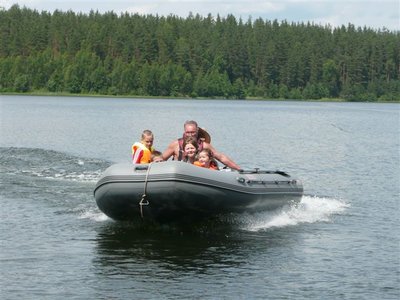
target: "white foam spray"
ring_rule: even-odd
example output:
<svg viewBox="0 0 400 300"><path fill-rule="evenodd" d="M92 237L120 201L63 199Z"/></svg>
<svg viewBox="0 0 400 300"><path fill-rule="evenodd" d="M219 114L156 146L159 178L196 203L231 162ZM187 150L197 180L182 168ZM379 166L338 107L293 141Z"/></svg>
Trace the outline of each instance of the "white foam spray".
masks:
<svg viewBox="0 0 400 300"><path fill-rule="evenodd" d="M273 211L264 212L252 215L241 215L240 218L241 229L248 231L260 231L290 226L295 226L304 223L329 222L332 216L342 213L351 206L343 200L328 197L308 196L303 196L299 203L284 207L281 209ZM85 207L81 206L75 209L80 219L89 219L98 222L103 222L111 219L95 207Z"/></svg>
<svg viewBox="0 0 400 300"><path fill-rule="evenodd" d="M283 207L282 209L271 212L265 212L250 216L245 220L244 230L253 231L261 231L281 227L294 226L303 223L328 222L333 215L343 213L350 205L342 200L332 198L312 196L303 196L299 203Z"/></svg>
<svg viewBox="0 0 400 300"><path fill-rule="evenodd" d="M74 209L75 212L78 212L78 218L81 219L87 219L98 222L102 222L105 221L110 220L108 216L107 216L103 213L96 207L92 206L90 207L86 207L80 206Z"/></svg>

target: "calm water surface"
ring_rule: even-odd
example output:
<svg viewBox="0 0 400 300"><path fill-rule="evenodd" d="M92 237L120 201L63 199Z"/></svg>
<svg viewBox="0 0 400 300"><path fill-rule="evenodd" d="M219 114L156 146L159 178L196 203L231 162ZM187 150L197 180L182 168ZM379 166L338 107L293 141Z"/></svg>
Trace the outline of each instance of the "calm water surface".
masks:
<svg viewBox="0 0 400 300"><path fill-rule="evenodd" d="M0 152L0 242L0 296L5 299L398 299L400 295L400 245L399 228L400 168L400 108L399 104L224 101L167 100L0 96L1 129ZM181 135L184 120L195 119L210 132L214 146L228 155L244 168L259 168L286 171L303 180L306 194L299 205L272 212L237 216L229 225L211 224L180 230L169 228L136 228L132 224L111 221L97 209L93 196L93 189L103 170L113 163L129 161L131 144L138 139L142 130L148 128L155 132L155 146L162 150L174 139Z"/></svg>

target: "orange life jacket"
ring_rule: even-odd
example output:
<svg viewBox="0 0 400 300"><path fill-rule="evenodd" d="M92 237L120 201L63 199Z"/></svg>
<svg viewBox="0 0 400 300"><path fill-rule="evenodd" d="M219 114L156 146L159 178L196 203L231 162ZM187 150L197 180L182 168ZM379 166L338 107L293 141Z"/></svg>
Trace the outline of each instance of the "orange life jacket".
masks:
<svg viewBox="0 0 400 300"><path fill-rule="evenodd" d="M208 169L217 170L218 170L218 166L216 162L213 159L211 162L210 160L210 164L208 168ZM199 161L195 161L193 164L200 167L206 167Z"/></svg>
<svg viewBox="0 0 400 300"><path fill-rule="evenodd" d="M152 162L151 161L151 155L154 150L154 148L148 149L146 146L139 142L137 142L132 145L132 162L134 163L138 163L143 164Z"/></svg>

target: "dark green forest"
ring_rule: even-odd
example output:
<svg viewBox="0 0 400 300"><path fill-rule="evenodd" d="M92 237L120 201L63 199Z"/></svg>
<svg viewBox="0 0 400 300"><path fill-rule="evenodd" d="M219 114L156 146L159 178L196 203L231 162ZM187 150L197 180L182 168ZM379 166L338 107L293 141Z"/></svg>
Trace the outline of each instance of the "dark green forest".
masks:
<svg viewBox="0 0 400 300"><path fill-rule="evenodd" d="M385 29L357 28L351 24L335 28L308 23L289 23L284 21L257 19L242 20L230 15L224 17L208 15L204 16L190 14L185 18L172 15L168 16L90 12L86 14L67 11L42 12L15 5L8 9L0 9L0 93L26 93L30 92L133 96L212 97L238 99L252 98L281 99L343 99L347 101L400 101L400 32Z"/></svg>

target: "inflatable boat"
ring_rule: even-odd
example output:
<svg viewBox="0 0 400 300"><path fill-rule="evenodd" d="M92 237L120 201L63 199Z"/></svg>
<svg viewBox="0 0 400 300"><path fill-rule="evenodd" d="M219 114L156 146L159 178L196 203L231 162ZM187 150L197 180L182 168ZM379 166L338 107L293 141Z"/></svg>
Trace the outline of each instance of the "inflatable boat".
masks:
<svg viewBox="0 0 400 300"><path fill-rule="evenodd" d="M303 187L300 181L281 171L265 171L257 169L236 171L230 170L214 170L203 168L179 161L168 161L159 163L143 164L116 164L107 168L97 183L94 192L94 196L99 209L114 220L132 220L140 219L166 222L204 218L229 213L257 212L276 209L292 202L299 201L303 194Z"/></svg>

